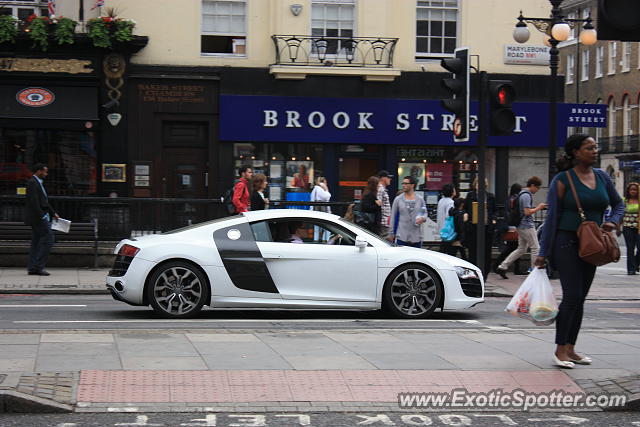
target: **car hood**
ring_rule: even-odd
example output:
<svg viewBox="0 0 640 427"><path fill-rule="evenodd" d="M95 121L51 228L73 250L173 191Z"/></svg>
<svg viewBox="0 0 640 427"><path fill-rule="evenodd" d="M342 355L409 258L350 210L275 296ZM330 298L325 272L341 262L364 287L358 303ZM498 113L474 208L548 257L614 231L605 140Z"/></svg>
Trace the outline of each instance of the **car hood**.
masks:
<svg viewBox="0 0 640 427"><path fill-rule="evenodd" d="M389 259L390 261L402 259L413 260L418 261L423 260L430 264L433 264L439 268L450 270L457 266L472 269L475 271L479 271L481 269L471 263L462 259L435 251L417 248L403 246L401 247L393 247L385 248L383 257Z"/></svg>

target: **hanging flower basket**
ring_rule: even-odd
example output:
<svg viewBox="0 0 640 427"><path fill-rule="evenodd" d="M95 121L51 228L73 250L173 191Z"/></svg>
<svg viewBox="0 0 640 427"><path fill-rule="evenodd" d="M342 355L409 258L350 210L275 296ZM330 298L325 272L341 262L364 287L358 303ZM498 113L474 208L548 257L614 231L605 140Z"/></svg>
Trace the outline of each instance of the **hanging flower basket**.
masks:
<svg viewBox="0 0 640 427"><path fill-rule="evenodd" d="M18 31L18 24L19 20L11 15L0 15L0 43L8 42L15 43L15 39L17 35Z"/></svg>
<svg viewBox="0 0 640 427"><path fill-rule="evenodd" d="M136 24L134 20L117 18L110 16L95 18L87 21L87 35L92 40L94 47L111 48L114 42L127 42L134 39L133 30Z"/></svg>

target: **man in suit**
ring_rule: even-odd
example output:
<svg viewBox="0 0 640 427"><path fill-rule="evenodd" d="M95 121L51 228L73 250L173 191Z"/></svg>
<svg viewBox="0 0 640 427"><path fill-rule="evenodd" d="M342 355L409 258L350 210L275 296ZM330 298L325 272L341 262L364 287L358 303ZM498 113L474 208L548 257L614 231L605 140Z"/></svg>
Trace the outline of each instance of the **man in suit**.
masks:
<svg viewBox="0 0 640 427"><path fill-rule="evenodd" d="M48 276L51 274L44 270L49 253L54 241L54 237L51 228L51 218L60 218L49 204L47 194L43 184L43 180L48 174L48 167L41 163L37 163L32 168L33 175L27 183L27 187L25 213L25 224L32 226L32 238L28 264L28 275L35 275Z"/></svg>

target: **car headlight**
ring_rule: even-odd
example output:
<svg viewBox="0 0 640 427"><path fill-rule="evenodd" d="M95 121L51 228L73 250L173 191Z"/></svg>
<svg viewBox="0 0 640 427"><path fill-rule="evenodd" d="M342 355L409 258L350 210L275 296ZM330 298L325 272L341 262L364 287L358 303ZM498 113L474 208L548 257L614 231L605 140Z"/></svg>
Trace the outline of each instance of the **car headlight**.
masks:
<svg viewBox="0 0 640 427"><path fill-rule="evenodd" d="M480 279L476 271L475 270L463 267L456 266L454 269L459 278L459 279L463 280L474 279Z"/></svg>

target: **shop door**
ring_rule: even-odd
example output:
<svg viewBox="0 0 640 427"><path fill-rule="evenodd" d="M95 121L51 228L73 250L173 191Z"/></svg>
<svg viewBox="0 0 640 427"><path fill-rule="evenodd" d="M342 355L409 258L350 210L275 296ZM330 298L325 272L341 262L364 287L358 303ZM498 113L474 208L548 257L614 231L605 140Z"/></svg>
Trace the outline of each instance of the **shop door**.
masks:
<svg viewBox="0 0 640 427"><path fill-rule="evenodd" d="M339 167L339 201L344 201L349 202L360 198L370 176L377 174L379 169L379 158L348 157L344 156L340 158Z"/></svg>

